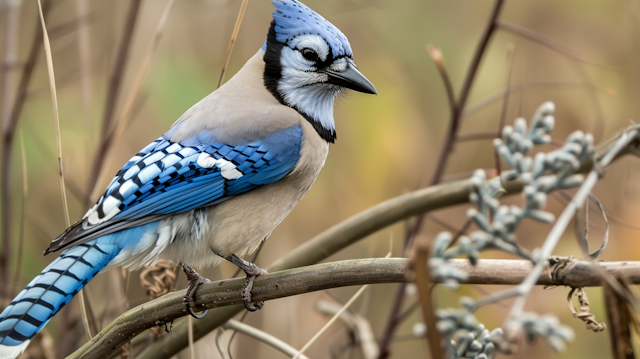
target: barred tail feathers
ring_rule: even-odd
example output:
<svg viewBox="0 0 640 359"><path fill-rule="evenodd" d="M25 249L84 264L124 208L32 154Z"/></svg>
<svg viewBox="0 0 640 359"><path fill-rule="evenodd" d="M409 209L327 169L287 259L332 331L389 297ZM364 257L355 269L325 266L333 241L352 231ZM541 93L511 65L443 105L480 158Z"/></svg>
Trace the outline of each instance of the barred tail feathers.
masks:
<svg viewBox="0 0 640 359"><path fill-rule="evenodd" d="M18 295L0 315L0 359L14 359L25 350L31 340L65 304L69 302L73 297L78 292L122 250L115 242L102 237L75 246L66 250L37 276Z"/></svg>

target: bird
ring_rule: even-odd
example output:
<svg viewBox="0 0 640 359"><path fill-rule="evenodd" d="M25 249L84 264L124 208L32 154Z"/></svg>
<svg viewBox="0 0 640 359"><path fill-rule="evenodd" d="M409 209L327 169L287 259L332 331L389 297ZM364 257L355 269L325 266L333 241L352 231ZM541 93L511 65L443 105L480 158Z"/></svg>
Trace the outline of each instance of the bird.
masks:
<svg viewBox="0 0 640 359"><path fill-rule="evenodd" d="M349 41L341 31L307 6L296 0L273 0L272 20L264 44L231 79L186 111L169 130L132 157L115 175L102 196L83 218L54 239L45 253L62 252L0 313L0 359L15 358L25 350L31 340L58 311L99 272L119 266L134 270L164 259L182 267L189 282L184 301L188 313L200 319L206 312L198 314L193 311L195 294L198 286L209 281L192 269L216 265L227 259L247 273L242 298L247 309L253 311L262 308L263 302L251 304L251 291L254 279L266 271L241 258L253 253L310 189L326 160L330 144L336 141L336 129L333 115L334 101L348 89L368 94L377 94L375 87L356 67Z"/></svg>

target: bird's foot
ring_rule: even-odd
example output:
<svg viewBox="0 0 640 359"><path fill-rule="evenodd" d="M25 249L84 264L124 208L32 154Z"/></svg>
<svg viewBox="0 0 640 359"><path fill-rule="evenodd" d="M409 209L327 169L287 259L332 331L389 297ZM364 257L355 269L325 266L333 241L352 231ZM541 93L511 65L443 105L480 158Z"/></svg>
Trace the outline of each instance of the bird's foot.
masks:
<svg viewBox="0 0 640 359"><path fill-rule="evenodd" d="M260 268L253 263L246 261L235 255L230 256L225 258L233 263L246 273L246 281L244 286L241 292L241 294L245 307L248 311L253 312L263 308L264 304L264 301L256 302L252 307L250 304L252 300L251 290L252 290L255 278L260 275L267 274L266 270Z"/></svg>
<svg viewBox="0 0 640 359"><path fill-rule="evenodd" d="M194 297L198 287L202 284L207 283L211 283L209 279L203 277L190 267L186 264L182 264L183 271L185 272L187 279L189 283L185 297L183 299L188 312L190 315L197 319L202 319L209 312L206 310L199 314L197 314L192 310L195 308Z"/></svg>

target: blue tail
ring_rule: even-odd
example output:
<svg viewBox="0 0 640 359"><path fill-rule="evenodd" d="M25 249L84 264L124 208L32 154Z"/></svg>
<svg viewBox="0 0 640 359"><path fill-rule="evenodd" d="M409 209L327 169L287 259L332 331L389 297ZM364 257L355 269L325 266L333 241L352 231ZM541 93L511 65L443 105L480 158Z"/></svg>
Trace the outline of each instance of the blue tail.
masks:
<svg viewBox="0 0 640 359"><path fill-rule="evenodd" d="M0 359L11 359L16 357L24 351L31 340L57 312L120 252L121 248L114 242L102 237L67 249L35 278L17 296L0 315Z"/></svg>

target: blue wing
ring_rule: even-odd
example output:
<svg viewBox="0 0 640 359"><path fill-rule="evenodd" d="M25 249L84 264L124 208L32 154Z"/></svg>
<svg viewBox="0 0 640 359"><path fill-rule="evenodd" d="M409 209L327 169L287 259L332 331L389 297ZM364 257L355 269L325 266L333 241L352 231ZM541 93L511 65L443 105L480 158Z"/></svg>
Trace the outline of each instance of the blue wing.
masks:
<svg viewBox="0 0 640 359"><path fill-rule="evenodd" d="M302 141L302 130L299 125L273 133L265 139L236 146L232 146L217 142L209 132L205 131L196 136L180 142L170 142L168 133L146 147L124 165L109 184L105 193L85 217L54 240L46 253L58 250L75 243L82 243L105 234L157 220L167 215L184 212L201 207L210 206L280 179L290 172L299 160Z"/></svg>

